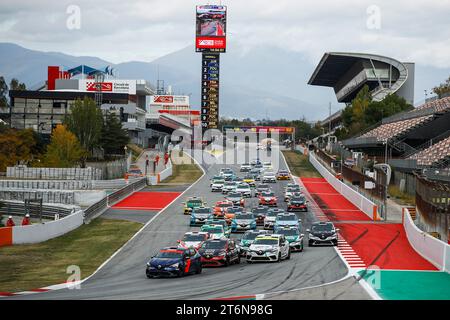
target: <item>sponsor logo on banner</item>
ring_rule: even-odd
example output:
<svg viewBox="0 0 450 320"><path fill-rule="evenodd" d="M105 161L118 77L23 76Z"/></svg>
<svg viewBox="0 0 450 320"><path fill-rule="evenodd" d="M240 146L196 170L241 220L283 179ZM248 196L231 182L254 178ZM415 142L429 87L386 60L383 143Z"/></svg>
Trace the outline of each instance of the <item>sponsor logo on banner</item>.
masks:
<svg viewBox="0 0 450 320"><path fill-rule="evenodd" d="M112 92L113 88L112 83L110 82L104 82L99 84L101 84L101 91L104 92ZM86 91L97 91L97 87L95 82L87 82L86 85Z"/></svg>
<svg viewBox="0 0 450 320"><path fill-rule="evenodd" d="M201 48L218 49L225 49L226 47L226 39L225 37L221 38L205 37L197 37L197 48Z"/></svg>
<svg viewBox="0 0 450 320"><path fill-rule="evenodd" d="M173 96L154 96L154 103L173 103Z"/></svg>
<svg viewBox="0 0 450 320"><path fill-rule="evenodd" d="M79 90L82 91L94 92L97 91L97 84L101 84L101 91L104 92L121 93L132 94L136 94L136 81L130 80L113 80L105 82L100 83L96 83L95 81L88 79L83 79L79 81Z"/></svg>

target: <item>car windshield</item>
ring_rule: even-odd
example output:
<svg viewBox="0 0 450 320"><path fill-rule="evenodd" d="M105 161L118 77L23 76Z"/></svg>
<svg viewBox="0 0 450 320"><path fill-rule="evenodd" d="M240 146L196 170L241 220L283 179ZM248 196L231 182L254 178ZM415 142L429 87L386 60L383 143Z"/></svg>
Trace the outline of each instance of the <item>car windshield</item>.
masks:
<svg viewBox="0 0 450 320"><path fill-rule="evenodd" d="M312 231L317 232L323 232L332 231L332 229L333 229L331 224L317 224L312 226Z"/></svg>
<svg viewBox="0 0 450 320"><path fill-rule="evenodd" d="M254 240L258 234L259 233L251 232L249 233L245 233L242 238L242 239L247 240Z"/></svg>
<svg viewBox="0 0 450 320"><path fill-rule="evenodd" d="M277 233L282 234L286 236L294 236L299 235L299 230L295 228L295 230L293 227L292 229L288 229L282 230L284 229L277 231Z"/></svg>
<svg viewBox="0 0 450 320"><path fill-rule="evenodd" d="M231 207L227 209L227 212L230 213L242 212L244 210L240 207Z"/></svg>
<svg viewBox="0 0 450 320"><path fill-rule="evenodd" d="M241 185L236 188L238 189L242 189L242 190L250 188L249 187L245 185Z"/></svg>
<svg viewBox="0 0 450 320"><path fill-rule="evenodd" d="M204 214L211 213L211 210L208 208L199 208L195 209L194 213L197 214Z"/></svg>
<svg viewBox="0 0 450 320"><path fill-rule="evenodd" d="M255 214L267 213L268 209L266 208L253 208L252 211Z"/></svg>
<svg viewBox="0 0 450 320"><path fill-rule="evenodd" d="M234 186L237 184L234 182L225 182L225 184L223 185L228 186Z"/></svg>
<svg viewBox="0 0 450 320"><path fill-rule="evenodd" d="M254 215L250 213L246 213L244 214L240 214L236 215L236 217L234 218L239 219L246 220L250 219L254 219Z"/></svg>
<svg viewBox="0 0 450 320"><path fill-rule="evenodd" d="M279 213L280 212L272 211L269 210L267 213L267 216L274 217L276 217Z"/></svg>
<svg viewBox="0 0 450 320"><path fill-rule="evenodd" d="M272 192L263 192L262 195L264 197L273 197L274 195L274 193Z"/></svg>
<svg viewBox="0 0 450 320"><path fill-rule="evenodd" d="M299 191L300 189L300 187L298 186L291 186L290 188L289 186L287 190L290 191Z"/></svg>
<svg viewBox="0 0 450 320"><path fill-rule="evenodd" d="M210 229L207 231L210 233L218 234L223 233L223 227L215 227Z"/></svg>
<svg viewBox="0 0 450 320"><path fill-rule="evenodd" d="M185 234L183 238L183 241L204 241L206 236L205 234Z"/></svg>
<svg viewBox="0 0 450 320"><path fill-rule="evenodd" d="M226 181L222 180L218 180L220 179L216 180L213 182L216 184L222 184Z"/></svg>
<svg viewBox="0 0 450 320"><path fill-rule="evenodd" d="M265 238L267 239L255 239L254 243L252 244L261 245L274 245L278 244L278 240L276 239L269 239Z"/></svg>
<svg viewBox="0 0 450 320"><path fill-rule="evenodd" d="M296 221L297 219L298 218L294 215L279 215L281 216L277 216L277 220L282 221Z"/></svg>
<svg viewBox="0 0 450 320"><path fill-rule="evenodd" d="M291 201L294 202L304 202L305 200L305 198L303 197L295 197L291 198Z"/></svg>
<svg viewBox="0 0 450 320"><path fill-rule="evenodd" d="M265 172L264 175L267 176L272 176L275 174L272 172Z"/></svg>
<svg viewBox="0 0 450 320"><path fill-rule="evenodd" d="M229 207L233 205L230 203L221 203L217 205L217 207L224 208L225 207Z"/></svg>
<svg viewBox="0 0 450 320"><path fill-rule="evenodd" d="M190 200L189 199L188 204L202 204L202 201L200 200Z"/></svg>
<svg viewBox="0 0 450 320"><path fill-rule="evenodd" d="M260 190L269 189L269 186L266 184L262 184L258 186L259 191Z"/></svg>
<svg viewBox="0 0 450 320"><path fill-rule="evenodd" d="M241 194L239 193L229 193L228 196L228 198L241 198Z"/></svg>
<svg viewBox="0 0 450 320"><path fill-rule="evenodd" d="M207 241L202 244L201 248L206 249L221 249L225 247L226 243L226 241L220 240L214 241L216 240L211 240L213 241Z"/></svg>
<svg viewBox="0 0 450 320"><path fill-rule="evenodd" d="M182 258L183 254L183 251L177 250L162 250L158 252L158 254L154 257L159 258L164 258L173 259Z"/></svg>

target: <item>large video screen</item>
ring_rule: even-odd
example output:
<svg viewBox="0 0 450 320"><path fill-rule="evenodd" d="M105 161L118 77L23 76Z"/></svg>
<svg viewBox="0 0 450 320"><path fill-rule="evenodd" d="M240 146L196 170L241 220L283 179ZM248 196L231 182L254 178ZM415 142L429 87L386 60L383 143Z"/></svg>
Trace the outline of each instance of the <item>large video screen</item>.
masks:
<svg viewBox="0 0 450 320"><path fill-rule="evenodd" d="M226 6L216 5L204 5L196 7L196 52L207 52L211 53L216 52L226 52Z"/></svg>

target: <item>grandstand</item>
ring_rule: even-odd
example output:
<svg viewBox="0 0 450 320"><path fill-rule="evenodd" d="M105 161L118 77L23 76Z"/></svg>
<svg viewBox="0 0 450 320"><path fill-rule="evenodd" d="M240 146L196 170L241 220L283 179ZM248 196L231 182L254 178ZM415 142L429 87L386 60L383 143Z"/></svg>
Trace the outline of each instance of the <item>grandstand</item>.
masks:
<svg viewBox="0 0 450 320"><path fill-rule="evenodd" d="M407 159L413 159L417 160L417 164L421 166L434 166L432 165L438 166L440 162L447 160L448 157L450 157L450 137L448 137L442 140L431 146L412 155Z"/></svg>

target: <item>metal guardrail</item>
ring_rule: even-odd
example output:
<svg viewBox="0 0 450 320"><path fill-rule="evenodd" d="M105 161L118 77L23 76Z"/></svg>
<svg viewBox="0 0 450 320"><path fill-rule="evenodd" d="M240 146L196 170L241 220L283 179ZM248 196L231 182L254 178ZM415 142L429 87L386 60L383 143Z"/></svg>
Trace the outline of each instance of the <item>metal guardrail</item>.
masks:
<svg viewBox="0 0 450 320"><path fill-rule="evenodd" d="M0 201L2 205L0 208L0 212L6 215L23 216L28 212L32 218L41 218L39 213L40 209L40 205L36 204L29 204L26 208L25 203L21 202L7 201ZM48 219L54 219L56 214L62 217L67 216L80 209L72 208L66 208L58 206L44 205L42 207L42 217Z"/></svg>
<svg viewBox="0 0 450 320"><path fill-rule="evenodd" d="M134 192L139 190L143 188L147 185L147 179L148 178L144 177L114 192L95 203L89 207L84 211L84 218L85 222L88 222L101 214L109 207L120 201Z"/></svg>
<svg viewBox="0 0 450 320"><path fill-rule="evenodd" d="M415 118L420 117L431 115L435 114L437 111L436 107L432 106L434 107L430 107L422 109L409 111L396 114L386 118L382 119L382 124L386 124Z"/></svg>

